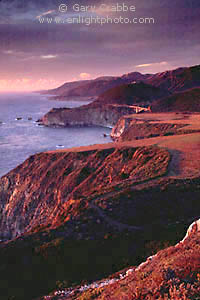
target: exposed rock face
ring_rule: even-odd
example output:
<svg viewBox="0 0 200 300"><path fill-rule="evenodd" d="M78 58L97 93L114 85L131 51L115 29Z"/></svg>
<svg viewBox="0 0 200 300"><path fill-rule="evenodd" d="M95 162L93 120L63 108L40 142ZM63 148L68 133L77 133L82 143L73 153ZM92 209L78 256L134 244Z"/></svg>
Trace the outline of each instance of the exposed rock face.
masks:
<svg viewBox="0 0 200 300"><path fill-rule="evenodd" d="M128 106L112 106L114 105L96 106L87 105L79 108L67 109L68 108L53 109L44 116L41 121L44 125L49 126L93 126L98 126L113 127L120 117L123 115L135 113L135 109Z"/></svg>
<svg viewBox="0 0 200 300"><path fill-rule="evenodd" d="M13 238L38 226L56 225L64 219L68 220L77 215L79 204L83 207L88 206L83 200L81 205L80 199L89 197L94 193L101 193L109 188L114 189L115 186L127 181L136 183L157 177L166 173L169 160L169 155L167 151L152 147L143 147L138 149L130 148L116 149L112 148L107 150L82 152L47 153L43 153L32 156L21 165L9 173L0 180L0 207L1 211L0 228L2 238ZM159 164L155 163L159 160Z"/></svg>
<svg viewBox="0 0 200 300"><path fill-rule="evenodd" d="M181 133L180 129L186 125L187 124L177 124L163 123L159 123L141 120L139 119L127 116L123 116L125 117L121 117L113 128L111 132L111 138L115 141L120 141L118 142L126 141L130 141L136 139L141 139L154 137L178 134L179 132Z"/></svg>
<svg viewBox="0 0 200 300"><path fill-rule="evenodd" d="M185 242L186 239L192 235L198 233L196 232L200 232L200 219L199 219L195 221L189 226L189 227L187 231L186 235L182 241L179 243L181 243ZM178 242L177 247L179 244Z"/></svg>
<svg viewBox="0 0 200 300"><path fill-rule="evenodd" d="M99 126L107 126L112 127L118 120L122 116L128 114L132 114L137 112L137 108L135 104L139 106L147 104L147 105L153 101L169 94L168 92L164 91L159 88L155 87L143 83L134 84L124 85L114 88L110 89L101 95L100 95L98 99L91 103L87 105L78 108L66 109L68 108L53 109L42 118L42 124L49 126L88 126L92 125Z"/></svg>
<svg viewBox="0 0 200 300"><path fill-rule="evenodd" d="M133 118L129 117L121 117L112 129L111 133L110 135L112 139L117 141L121 137L125 130L129 127L131 122L133 122Z"/></svg>

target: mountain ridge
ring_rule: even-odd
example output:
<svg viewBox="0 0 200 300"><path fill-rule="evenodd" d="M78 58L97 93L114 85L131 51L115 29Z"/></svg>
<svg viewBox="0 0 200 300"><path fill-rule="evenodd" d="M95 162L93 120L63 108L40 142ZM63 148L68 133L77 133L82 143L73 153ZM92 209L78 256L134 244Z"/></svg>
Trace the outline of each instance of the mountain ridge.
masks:
<svg viewBox="0 0 200 300"><path fill-rule="evenodd" d="M143 82L155 86L172 93L185 91L186 90L192 88L200 87L200 65L189 67L180 67L175 69L157 73L153 74L143 74L139 72L133 72L121 75L122 76L105 76L97 77L96 79L68 82L55 89L44 91L41 93L55 95L55 99L59 100L65 100L71 97L96 97L105 92L111 88L116 87L122 84L128 84L134 82L138 83Z"/></svg>
<svg viewBox="0 0 200 300"><path fill-rule="evenodd" d="M121 76L105 76L97 77L96 79L71 82L66 83L59 87L55 89L44 91L41 93L46 94L50 94L55 95L57 96L53 98L55 99L66 99L70 97L92 97L90 96L96 97L100 95L100 94L113 87L117 86L121 84L126 84L130 83L134 81L139 82L147 79L150 75L151 74L142 74L138 72L131 72L133 73L128 73Z"/></svg>
<svg viewBox="0 0 200 300"><path fill-rule="evenodd" d="M142 107L146 108L149 107L148 111L182 111L184 110L192 112L199 111L199 97L198 93L200 89L200 66L198 65L192 67L175 69L175 70L158 73L154 75L141 75L149 77L143 80L140 79L131 83L122 84L117 80L118 85L110 88L99 95L94 101L89 104L79 108L69 109L53 109L42 118L42 124L49 126L88 126L92 125L113 127L121 116L128 114L133 114L142 111L146 111ZM123 76L128 77L128 80L140 77L139 73L131 73ZM102 83L98 81L94 82L102 89ZM132 107L132 112L130 107L135 105L140 108ZM108 79L109 85L112 85L109 80Z"/></svg>

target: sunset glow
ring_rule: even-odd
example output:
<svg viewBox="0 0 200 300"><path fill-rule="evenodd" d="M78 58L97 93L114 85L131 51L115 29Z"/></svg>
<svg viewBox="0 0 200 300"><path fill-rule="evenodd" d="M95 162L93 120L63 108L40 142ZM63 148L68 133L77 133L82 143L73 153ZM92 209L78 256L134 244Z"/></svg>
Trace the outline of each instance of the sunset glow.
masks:
<svg viewBox="0 0 200 300"><path fill-rule="evenodd" d="M28 78L21 78L23 79L9 80L0 80L0 91L36 91L40 90L47 89L50 87L53 88L58 86L64 83L64 82L53 80L54 79L50 80L44 79L32 80Z"/></svg>
<svg viewBox="0 0 200 300"><path fill-rule="evenodd" d="M196 0L191 3L186 0L177 0L175 6L173 1L149 0L124 1L124 11L115 11L116 2L106 0L104 4L98 0L93 0L90 4L95 10L86 9L86 1L82 0L78 2L74 0L63 4L60 8L57 0L29 1L24 1L23 5L19 5L19 0L15 0L11 2L0 1L0 8L1 12L0 21L0 90L36 90L54 88L68 81L91 79L107 75L119 76L128 72L154 73L174 69L181 66L185 67L199 64L199 34L198 30L200 23L200 7ZM74 24L66 21L68 17L72 19L76 17L82 20L92 17L93 23ZM145 17L153 18L156 22L133 22L134 17L145 21ZM106 18L110 21L102 24L96 23L97 18ZM113 9L100 10L100 4ZM74 10L75 5L79 5L80 11ZM120 17L126 21L122 23L118 22ZM134 3L134 10L129 9ZM117 6L121 7L120 0Z"/></svg>

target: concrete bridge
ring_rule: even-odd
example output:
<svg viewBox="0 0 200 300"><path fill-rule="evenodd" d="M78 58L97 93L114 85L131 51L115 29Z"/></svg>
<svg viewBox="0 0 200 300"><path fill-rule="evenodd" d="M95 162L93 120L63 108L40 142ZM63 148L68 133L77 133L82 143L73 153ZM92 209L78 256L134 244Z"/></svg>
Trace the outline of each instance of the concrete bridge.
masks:
<svg viewBox="0 0 200 300"><path fill-rule="evenodd" d="M111 106L119 107L130 108L134 110L135 110L135 112L136 114L144 111L145 113L145 111L147 112L151 112L151 110L150 106L146 107L134 105L130 105L122 104L123 105L117 104L111 104Z"/></svg>

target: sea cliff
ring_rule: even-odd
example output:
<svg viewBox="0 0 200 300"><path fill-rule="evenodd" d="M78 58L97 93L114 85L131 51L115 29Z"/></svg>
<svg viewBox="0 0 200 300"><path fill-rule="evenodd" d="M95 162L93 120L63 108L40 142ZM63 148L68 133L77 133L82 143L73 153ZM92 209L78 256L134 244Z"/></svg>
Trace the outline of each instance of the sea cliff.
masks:
<svg viewBox="0 0 200 300"><path fill-rule="evenodd" d="M90 282L107 276L131 265L138 265L147 257L159 247L163 248L181 239L186 226L193 220L200 210L199 205L199 194L200 178L176 179L169 176L171 169L171 156L166 149L153 146L136 147L132 145L109 144L71 150L54 151L33 155L22 164L0 179L0 205L1 217L0 221L1 239L5 241L0 243L0 262L1 270L0 277L2 293L1 298L6 300L10 297L18 300L35 299L49 293L57 287L64 285L68 287L82 282L86 280ZM9 291L6 287L9 281Z"/></svg>
<svg viewBox="0 0 200 300"><path fill-rule="evenodd" d="M89 199L96 194L102 195L119 186L123 189L123 184L137 183L161 176L166 173L170 157L167 151L155 147L143 147L139 148L121 148L117 149L113 148L102 150L97 150L82 152L68 152L42 153L32 156L23 163L0 180L0 198L1 218L0 222L1 238L6 239L12 239L26 232L33 231L38 227L55 227L62 223L65 219L68 221L79 215L84 207L88 207ZM99 230L100 234L104 234L104 230ZM93 219L96 214L89 216ZM160 164L155 165L158 160Z"/></svg>
<svg viewBox="0 0 200 300"><path fill-rule="evenodd" d="M73 109L65 108L55 108L46 114L40 121L43 124L47 126L59 126L63 127L70 126L96 126L113 127L121 116L123 115L135 113L136 111L134 107L126 106L105 105L103 106L93 106L89 105L87 106L83 106L79 108L71 108Z"/></svg>

